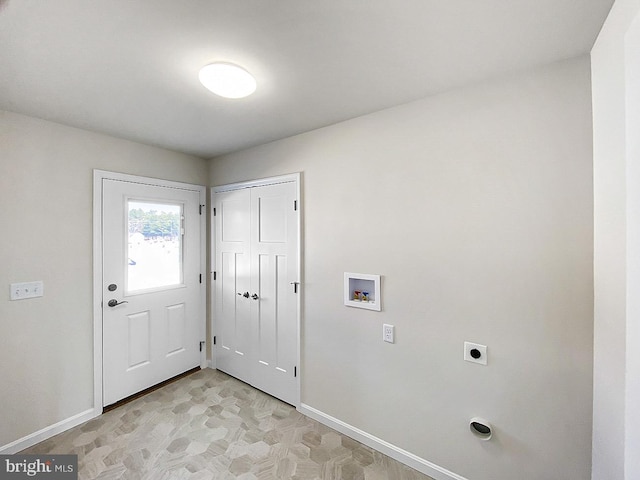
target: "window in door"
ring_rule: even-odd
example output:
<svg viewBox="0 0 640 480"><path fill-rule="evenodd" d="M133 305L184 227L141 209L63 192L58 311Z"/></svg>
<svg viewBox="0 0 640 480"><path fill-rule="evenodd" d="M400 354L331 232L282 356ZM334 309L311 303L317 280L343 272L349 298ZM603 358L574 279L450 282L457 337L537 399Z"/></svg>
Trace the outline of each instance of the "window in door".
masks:
<svg viewBox="0 0 640 480"><path fill-rule="evenodd" d="M159 289L175 287L183 285L183 250L184 220L183 205L130 199L128 203L127 255L126 264L126 294L134 294Z"/></svg>

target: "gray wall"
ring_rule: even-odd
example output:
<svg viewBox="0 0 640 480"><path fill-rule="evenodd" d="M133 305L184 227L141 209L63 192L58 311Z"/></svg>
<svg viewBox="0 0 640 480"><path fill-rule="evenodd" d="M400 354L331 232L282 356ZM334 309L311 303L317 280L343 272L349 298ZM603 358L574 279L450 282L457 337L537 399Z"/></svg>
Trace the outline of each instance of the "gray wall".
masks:
<svg viewBox="0 0 640 480"><path fill-rule="evenodd" d="M210 161L210 185L302 171L304 199L304 309L302 347L303 403L434 463L473 480L586 479L591 471L593 272L592 146L589 59L584 57L419 101ZM382 274L383 311L379 313L342 306L342 276L345 271ZM478 415L487 418L495 425L495 439L481 443L468 432L468 418ZM484 367L462 361L464 340L488 345L489 365ZM382 323L396 325L396 344L382 342Z"/></svg>
<svg viewBox="0 0 640 480"><path fill-rule="evenodd" d="M92 190L94 168L200 184L207 176L207 163L201 159L11 113L0 111L0 285L0 363L2 367L0 395L0 447L85 411L93 407ZM9 283L44 280L44 298L9 302Z"/></svg>

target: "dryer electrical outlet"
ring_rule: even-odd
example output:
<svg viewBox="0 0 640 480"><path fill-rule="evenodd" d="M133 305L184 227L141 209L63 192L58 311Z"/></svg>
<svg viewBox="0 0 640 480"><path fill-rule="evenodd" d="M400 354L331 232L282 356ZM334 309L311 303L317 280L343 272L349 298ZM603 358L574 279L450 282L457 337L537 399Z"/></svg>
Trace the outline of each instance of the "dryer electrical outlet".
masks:
<svg viewBox="0 0 640 480"><path fill-rule="evenodd" d="M467 361L483 365L487 365L487 346L479 344L468 342L464 342L464 360Z"/></svg>

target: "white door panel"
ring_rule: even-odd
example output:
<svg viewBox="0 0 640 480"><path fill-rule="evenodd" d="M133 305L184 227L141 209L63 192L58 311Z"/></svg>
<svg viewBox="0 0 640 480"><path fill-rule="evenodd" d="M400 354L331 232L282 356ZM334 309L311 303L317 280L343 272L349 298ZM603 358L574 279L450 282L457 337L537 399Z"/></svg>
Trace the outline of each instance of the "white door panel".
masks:
<svg viewBox="0 0 640 480"><path fill-rule="evenodd" d="M216 358L216 367L238 378L247 378L250 367L249 361L250 341L250 305L247 300L250 288L250 263L249 259L250 239L250 226L245 219L250 207L250 192L246 189L223 194L219 197L217 207L217 224L215 241L217 248L217 261L219 276L216 282L219 287L216 292L216 316L220 328L217 337L218 348Z"/></svg>
<svg viewBox="0 0 640 480"><path fill-rule="evenodd" d="M253 381L255 386L283 400L293 403L298 388L294 370L297 360L297 297L293 283L297 281L297 254L298 212L293 208L296 197L296 187L293 182L252 188L252 240L251 244L252 276L252 293L256 292L259 298L252 302L254 325L253 344L256 357L253 363Z"/></svg>
<svg viewBox="0 0 640 480"><path fill-rule="evenodd" d="M217 280L215 284L215 330L218 341L215 349L217 368L239 378L276 397L293 404L299 402L299 383L297 377L298 347L298 295L296 286L299 279L299 214L293 203L297 200L297 185L294 181L216 193L215 200L217 215L215 221Z"/></svg>
<svg viewBox="0 0 640 480"><path fill-rule="evenodd" d="M203 339L202 296L200 281L201 257L201 240L200 191L108 179L102 179L103 309L103 405L108 405L195 367L201 364L200 343Z"/></svg>

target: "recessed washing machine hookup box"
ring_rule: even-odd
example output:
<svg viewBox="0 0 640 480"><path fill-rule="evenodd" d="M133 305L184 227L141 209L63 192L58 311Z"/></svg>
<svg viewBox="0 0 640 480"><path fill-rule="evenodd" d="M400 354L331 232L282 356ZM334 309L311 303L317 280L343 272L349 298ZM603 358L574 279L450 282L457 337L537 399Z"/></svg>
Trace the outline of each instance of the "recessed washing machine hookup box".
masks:
<svg viewBox="0 0 640 480"><path fill-rule="evenodd" d="M347 306L372 310L377 311L381 311L380 275L367 274L344 272L344 304Z"/></svg>

